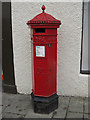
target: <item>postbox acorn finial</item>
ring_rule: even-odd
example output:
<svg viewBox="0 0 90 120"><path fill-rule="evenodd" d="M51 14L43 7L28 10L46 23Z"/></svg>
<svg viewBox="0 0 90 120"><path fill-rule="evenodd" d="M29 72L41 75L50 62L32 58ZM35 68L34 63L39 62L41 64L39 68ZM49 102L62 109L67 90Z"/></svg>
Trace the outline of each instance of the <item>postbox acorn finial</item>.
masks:
<svg viewBox="0 0 90 120"><path fill-rule="evenodd" d="M44 4L42 7L43 13L44 13L45 8Z"/></svg>

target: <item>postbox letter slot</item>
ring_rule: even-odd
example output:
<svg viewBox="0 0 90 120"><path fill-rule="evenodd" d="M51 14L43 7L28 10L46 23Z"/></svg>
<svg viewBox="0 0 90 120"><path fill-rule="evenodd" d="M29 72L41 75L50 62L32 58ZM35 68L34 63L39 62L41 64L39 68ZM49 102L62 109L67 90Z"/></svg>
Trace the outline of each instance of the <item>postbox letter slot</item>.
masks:
<svg viewBox="0 0 90 120"><path fill-rule="evenodd" d="M45 33L45 28L35 28L35 33Z"/></svg>

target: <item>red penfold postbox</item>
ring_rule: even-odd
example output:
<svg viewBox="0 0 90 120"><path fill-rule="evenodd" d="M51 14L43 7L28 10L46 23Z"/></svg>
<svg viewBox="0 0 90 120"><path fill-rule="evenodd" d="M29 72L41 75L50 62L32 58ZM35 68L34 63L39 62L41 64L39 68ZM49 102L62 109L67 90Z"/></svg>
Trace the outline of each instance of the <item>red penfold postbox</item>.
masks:
<svg viewBox="0 0 90 120"><path fill-rule="evenodd" d="M42 7L42 13L39 14L32 19L27 22L27 24L31 29L31 54L32 74L32 97L34 105L34 111L40 113L50 113L50 112L58 107L58 103L57 86L57 29L61 23L62 22L56 19L52 16L44 12L45 8L44 4Z"/></svg>

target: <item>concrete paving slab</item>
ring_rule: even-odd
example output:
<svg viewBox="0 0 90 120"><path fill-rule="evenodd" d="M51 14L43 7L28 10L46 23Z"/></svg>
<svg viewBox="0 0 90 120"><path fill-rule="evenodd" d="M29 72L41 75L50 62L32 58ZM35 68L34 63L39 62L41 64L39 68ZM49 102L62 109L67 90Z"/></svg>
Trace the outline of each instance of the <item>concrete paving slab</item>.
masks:
<svg viewBox="0 0 90 120"><path fill-rule="evenodd" d="M2 111L6 109L6 107L10 106L10 103L11 105L14 100L14 98L12 100L11 97L12 95L14 97L14 95L10 94L4 94L3 92L2 97Z"/></svg>
<svg viewBox="0 0 90 120"><path fill-rule="evenodd" d="M24 118L24 115L17 114L6 112L8 113L3 113L2 116L2 118Z"/></svg>
<svg viewBox="0 0 90 120"><path fill-rule="evenodd" d="M9 106L8 105L4 111L5 112L15 113L18 114L18 113L21 114L26 114L28 110L29 109L33 107L31 107L32 105L30 102L30 101L25 102L27 101L17 101L19 102L13 101Z"/></svg>
<svg viewBox="0 0 90 120"><path fill-rule="evenodd" d="M90 97L87 97L88 101L90 101Z"/></svg>
<svg viewBox="0 0 90 120"><path fill-rule="evenodd" d="M4 101L3 105L2 106L2 111L4 111L9 105L10 107L11 102L9 101Z"/></svg>
<svg viewBox="0 0 90 120"><path fill-rule="evenodd" d="M4 98L3 96L3 101L5 109L3 109L3 116L6 118L24 118L22 117L29 118L40 118L38 119L42 118L40 119L44 118L48 118L54 120L58 118L62 118L62 120L63 120L67 117L68 120L70 119L68 118L81 118L82 120L83 112L83 99L78 97L71 97L71 100L70 99L70 97L67 97L59 96L59 105L58 109L57 109L51 113L49 114L42 114L34 113L31 101L31 96L29 95L13 94L3 94ZM71 112L69 111L68 113L68 110L69 110L73 111L74 111L76 112ZM69 105L69 109L68 108L68 104ZM84 117L86 115L85 113ZM70 101L70 103L68 102ZM84 102L85 104L85 101ZM72 117L69 117L70 116Z"/></svg>
<svg viewBox="0 0 90 120"><path fill-rule="evenodd" d="M2 106L0 106L0 116L2 113Z"/></svg>
<svg viewBox="0 0 90 120"><path fill-rule="evenodd" d="M90 115L90 108L89 110L90 106L90 102L86 97L84 100L84 113L87 113L85 114L89 113Z"/></svg>
<svg viewBox="0 0 90 120"><path fill-rule="evenodd" d="M82 120L83 120L83 113L79 113L69 112L67 114L67 118L82 118ZM67 119L66 118L66 120L67 120Z"/></svg>
<svg viewBox="0 0 90 120"><path fill-rule="evenodd" d="M64 97L60 95L58 99L58 105L60 105L61 99Z"/></svg>
<svg viewBox="0 0 90 120"><path fill-rule="evenodd" d="M13 96L12 94L11 99L15 98L13 99L16 101L22 101L22 102L26 101L30 101L31 99L31 95L20 94L16 94Z"/></svg>
<svg viewBox="0 0 90 120"><path fill-rule="evenodd" d="M88 120L90 120L90 114L88 114Z"/></svg>
<svg viewBox="0 0 90 120"><path fill-rule="evenodd" d="M55 110L55 114L54 114L53 118L65 118L67 109L68 107L69 101L69 97L63 97L60 99L60 103L57 110Z"/></svg>
<svg viewBox="0 0 90 120"><path fill-rule="evenodd" d="M2 80L0 78L0 92L2 92ZM1 75L0 74L0 76L1 76Z"/></svg>
<svg viewBox="0 0 90 120"><path fill-rule="evenodd" d="M53 118L50 120L65 120L65 118Z"/></svg>
<svg viewBox="0 0 90 120"><path fill-rule="evenodd" d="M69 106L68 111L73 112L82 112L83 114L83 98L77 97L71 97L70 103Z"/></svg>
<svg viewBox="0 0 90 120"><path fill-rule="evenodd" d="M88 101L88 112L90 115L90 101Z"/></svg>
<svg viewBox="0 0 90 120"><path fill-rule="evenodd" d="M34 113L33 109L29 109L29 110L26 115L25 118L52 118L53 112L49 114L44 114Z"/></svg>
<svg viewBox="0 0 90 120"><path fill-rule="evenodd" d="M84 114L84 119L89 117L88 114Z"/></svg>
<svg viewBox="0 0 90 120"><path fill-rule="evenodd" d="M0 105L2 105L2 92L0 92Z"/></svg>
<svg viewBox="0 0 90 120"><path fill-rule="evenodd" d="M31 99L31 95L19 94L12 94L2 93L2 97L3 101L6 100L10 99L16 101L14 100L19 101L27 101L29 99L30 100Z"/></svg>
<svg viewBox="0 0 90 120"><path fill-rule="evenodd" d="M0 116L0 120L2 119L2 113Z"/></svg>
<svg viewBox="0 0 90 120"><path fill-rule="evenodd" d="M84 120L90 120L90 114L84 114Z"/></svg>
<svg viewBox="0 0 90 120"><path fill-rule="evenodd" d="M88 100L85 100L84 103L84 107L85 109L84 108L84 113L88 113Z"/></svg>
<svg viewBox="0 0 90 120"><path fill-rule="evenodd" d="M31 99L29 95L25 95L17 94L12 95L10 94L11 95L4 94L3 97L3 110L5 110L5 112L9 112L16 113L20 112L20 115L22 112L22 114L27 112L28 108L32 108L31 100L29 99Z"/></svg>

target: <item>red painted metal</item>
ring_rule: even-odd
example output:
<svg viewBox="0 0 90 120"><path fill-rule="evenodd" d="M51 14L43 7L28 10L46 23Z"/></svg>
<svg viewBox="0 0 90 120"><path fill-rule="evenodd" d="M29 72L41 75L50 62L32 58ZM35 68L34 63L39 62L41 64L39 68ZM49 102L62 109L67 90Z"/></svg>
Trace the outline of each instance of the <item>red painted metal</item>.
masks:
<svg viewBox="0 0 90 120"><path fill-rule="evenodd" d="M3 79L3 73L2 75L2 81Z"/></svg>
<svg viewBox="0 0 90 120"><path fill-rule="evenodd" d="M42 7L43 13L44 13L45 8L44 4Z"/></svg>
<svg viewBox="0 0 90 120"><path fill-rule="evenodd" d="M31 25L35 24L40 25L44 24L45 25L51 25L49 24L54 25L56 24L59 25L61 24L61 21L56 19L51 15L44 12L45 8L44 4L42 7L43 12L42 10L42 13L39 14L32 19L27 22L28 26L30 23Z"/></svg>
<svg viewBox="0 0 90 120"><path fill-rule="evenodd" d="M43 12L35 17L31 20L26 23L29 25L30 25L31 31L31 48L32 70L32 91L35 96L39 96L48 97L56 93L57 91L57 29L61 23L62 22L56 19L52 16L44 12L45 8L44 4L42 7ZM45 48L45 56L37 56L36 54L36 50L38 46L41 47ZM39 28L43 28L46 30L43 32L35 32L36 28L41 29Z"/></svg>

